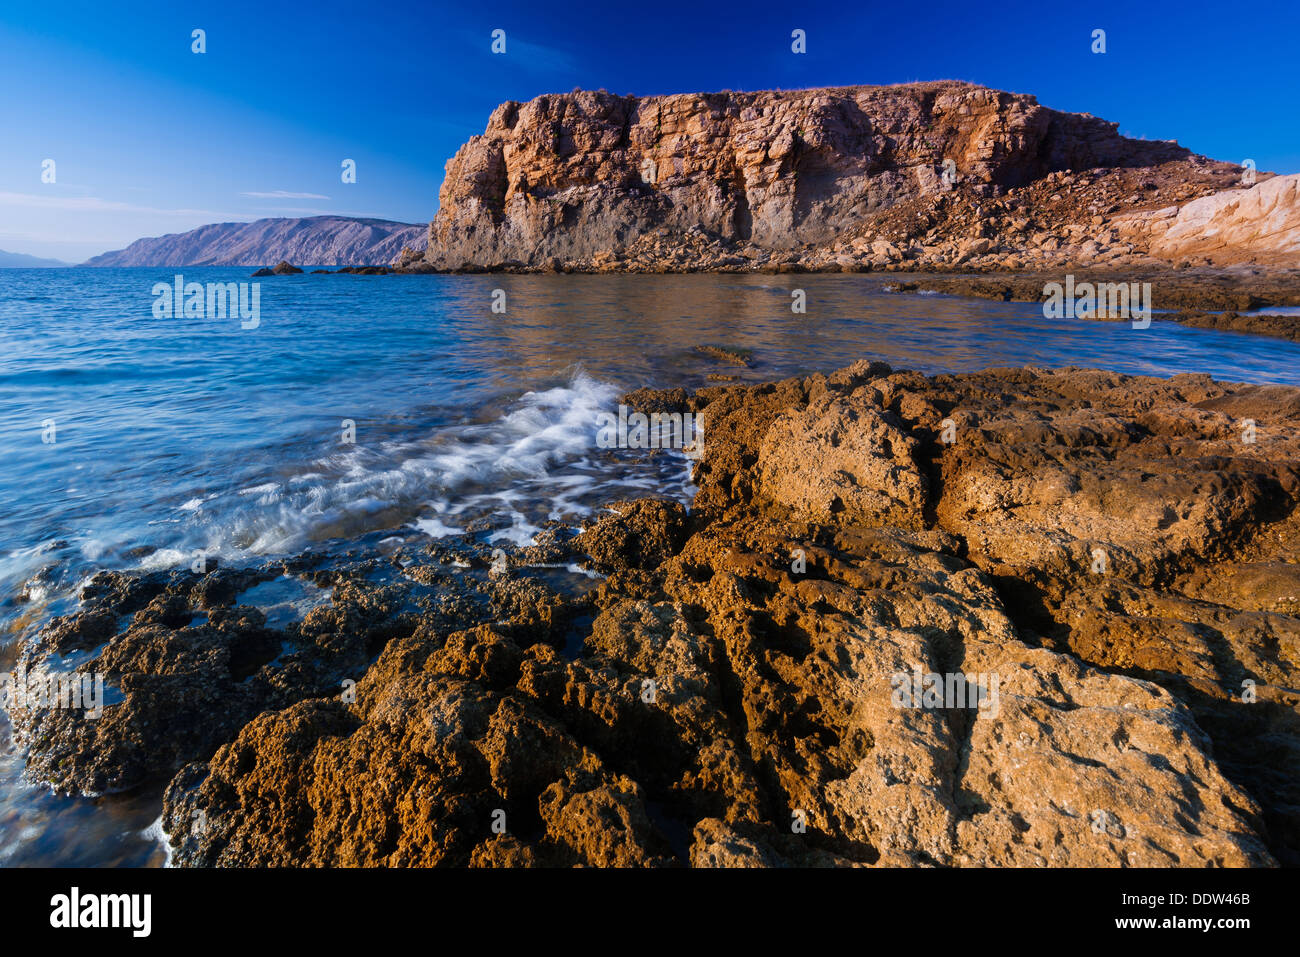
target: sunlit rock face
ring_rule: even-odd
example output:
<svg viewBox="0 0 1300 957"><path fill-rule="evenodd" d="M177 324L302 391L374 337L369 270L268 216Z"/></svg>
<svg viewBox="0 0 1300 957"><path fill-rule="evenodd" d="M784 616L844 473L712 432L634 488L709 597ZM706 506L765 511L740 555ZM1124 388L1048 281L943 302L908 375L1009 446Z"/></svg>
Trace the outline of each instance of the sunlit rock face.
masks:
<svg viewBox="0 0 1300 957"><path fill-rule="evenodd" d="M991 198L1028 187L1053 172L1144 168L1188 161L1192 154L1174 143L1135 140L1118 135L1116 125L1085 114L1068 114L1043 107L1031 96L1000 92L956 81L893 86L637 97L582 91L502 104L494 111L483 135L471 138L449 162L423 265L438 268L489 268L506 265L606 267L643 256L664 267L728 265L728 257L819 248L833 251L875 216L904 202L962 196Z"/></svg>

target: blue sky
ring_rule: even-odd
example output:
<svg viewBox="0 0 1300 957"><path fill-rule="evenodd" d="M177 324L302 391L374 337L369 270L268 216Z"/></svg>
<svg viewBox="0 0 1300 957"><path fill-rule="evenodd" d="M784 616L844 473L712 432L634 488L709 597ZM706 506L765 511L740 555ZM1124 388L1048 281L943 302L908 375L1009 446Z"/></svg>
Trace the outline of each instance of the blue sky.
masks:
<svg viewBox="0 0 1300 957"><path fill-rule="evenodd" d="M1300 172L1295 43L1300 31L1300 5L1294 1L1245 3L1163 0L1114 2L860 2L838 4L438 3L368 4L330 0L297 6L275 3L78 2L20 4L9 0L0 17L0 249L76 261L144 236L183 231L205 223L334 212L422 223L434 215L445 162L502 101L581 87L640 94L959 79L1037 96L1046 106L1104 116L1130 135L1177 140L1193 150L1234 162L1252 157L1263 171ZM506 30L507 55L490 53L491 31ZM806 30L808 53L790 53L790 32ZM1091 54L1091 32L1106 29L1107 54ZM206 30L207 53L191 53L191 31ZM357 183L339 180L344 158L357 161ZM55 160L55 183L40 181L45 159Z"/></svg>

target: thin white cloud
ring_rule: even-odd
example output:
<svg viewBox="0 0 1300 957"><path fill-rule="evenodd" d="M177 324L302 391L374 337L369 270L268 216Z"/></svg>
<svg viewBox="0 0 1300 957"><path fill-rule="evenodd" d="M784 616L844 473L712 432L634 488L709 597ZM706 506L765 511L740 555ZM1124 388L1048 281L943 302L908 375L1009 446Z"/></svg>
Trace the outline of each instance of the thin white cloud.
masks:
<svg viewBox="0 0 1300 957"><path fill-rule="evenodd" d="M247 197L263 199L303 199L330 200L329 196L311 193L277 190L268 192L244 192L239 195Z"/></svg>
<svg viewBox="0 0 1300 957"><path fill-rule="evenodd" d="M267 218L268 214L291 214L298 217L303 216L337 215L331 210L301 207L283 207L278 206L260 208L252 212L247 212L242 215L259 219Z"/></svg>
<svg viewBox="0 0 1300 957"><path fill-rule="evenodd" d="M90 212L132 213L190 217L197 216L220 216L224 214L202 209L164 209L137 205L87 196L79 197L51 196L9 192L0 192L0 206L5 206Z"/></svg>

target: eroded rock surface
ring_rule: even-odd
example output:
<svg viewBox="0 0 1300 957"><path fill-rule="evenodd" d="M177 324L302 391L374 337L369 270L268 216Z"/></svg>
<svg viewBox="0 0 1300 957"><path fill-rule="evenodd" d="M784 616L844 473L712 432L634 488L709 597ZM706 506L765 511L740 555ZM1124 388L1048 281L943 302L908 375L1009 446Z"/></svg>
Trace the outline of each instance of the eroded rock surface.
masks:
<svg viewBox="0 0 1300 957"><path fill-rule="evenodd" d="M329 601L277 632L234 601L251 573L96 580L80 613L52 624L29 647L29 660L86 647L124 693L92 735L67 716L28 720L34 770L69 787L96 788L176 771L166 791L164 825L182 865L710 866L1261 866L1300 862L1300 438L1300 390L1218 383L1200 375L1157 380L1084 370L1003 370L932 378L863 361L835 373L762 385L631 393L625 401L644 409L684 404L708 422L693 509L655 499L614 503L577 537L554 531L498 568L477 545L443 542L389 558L329 572L302 561L279 569L331 588ZM536 569L578 559L603 575L588 591L555 591ZM160 726L186 693L209 720Z"/></svg>
<svg viewBox="0 0 1300 957"><path fill-rule="evenodd" d="M1274 177L1244 190L1226 191L1196 199L1172 211L1151 216L1154 237L1151 243L1151 254L1167 260L1209 255L1218 263L1246 261L1293 266L1300 262L1300 175Z"/></svg>
<svg viewBox="0 0 1300 957"><path fill-rule="evenodd" d="M1195 217L1191 201L1242 188L1241 167L1196 156L1174 143L1137 140L1118 135L1117 125L1091 116L1047 109L1032 97L945 80L901 85L636 97L588 90L502 104L493 112L483 134L471 138L447 164L438 213L430 225L427 251L411 251L396 262L401 269L519 269L547 271L855 271L946 267L1016 269L1036 264L1128 262L1146 258L1167 217ZM1239 225L1223 236L1229 247L1251 227ZM1160 247L1164 255L1224 251ZM1245 217L1255 211L1248 197L1237 204Z"/></svg>

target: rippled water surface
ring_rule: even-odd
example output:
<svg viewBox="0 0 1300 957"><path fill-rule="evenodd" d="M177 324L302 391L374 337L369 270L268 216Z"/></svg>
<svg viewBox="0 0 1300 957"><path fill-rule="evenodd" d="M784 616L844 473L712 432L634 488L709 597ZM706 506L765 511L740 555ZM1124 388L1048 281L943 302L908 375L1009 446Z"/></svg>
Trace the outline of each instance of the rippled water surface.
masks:
<svg viewBox="0 0 1300 957"><path fill-rule="evenodd" d="M17 642L51 616L73 608L75 585L100 568L163 568L186 561L195 550L250 560L389 528L452 536L486 514L497 519L489 538L524 544L546 519L579 520L602 501L651 490L686 496L685 462L612 461L595 453L596 413L615 410L622 391L644 385L700 387L712 372L758 381L841 367L863 357L931 373L1016 365L1097 367L1141 374L1207 373L1224 380L1300 384L1300 344L1157 322L1145 331L1120 323L1044 319L1038 306L883 292L887 279L862 276L395 276L301 275L260 280L260 326L246 331L233 319L155 319L152 286L173 280L174 269L0 270L0 671L12 667ZM58 797L21 781L22 759L0 717L0 864L160 864L165 856L150 829L161 799L154 792L89 799ZM189 282L249 282L250 269L181 269ZM749 350L751 366L730 365L695 351L697 344ZM807 313L790 312L794 289L806 291ZM495 289L505 291L506 313L491 312ZM355 424L355 445L342 442L345 419ZM47 421L54 421L56 442L41 442ZM288 600L270 595L268 610Z"/></svg>

